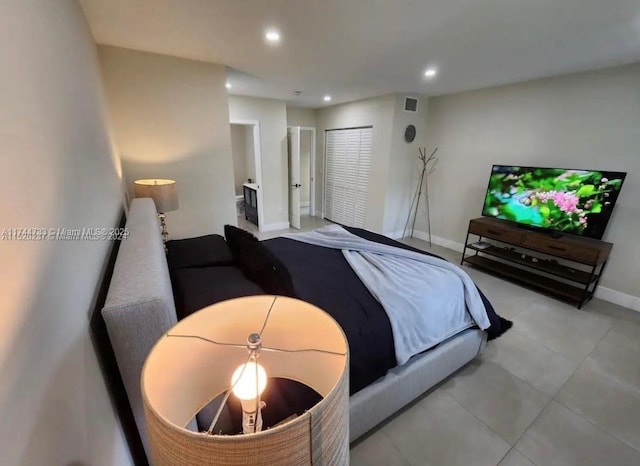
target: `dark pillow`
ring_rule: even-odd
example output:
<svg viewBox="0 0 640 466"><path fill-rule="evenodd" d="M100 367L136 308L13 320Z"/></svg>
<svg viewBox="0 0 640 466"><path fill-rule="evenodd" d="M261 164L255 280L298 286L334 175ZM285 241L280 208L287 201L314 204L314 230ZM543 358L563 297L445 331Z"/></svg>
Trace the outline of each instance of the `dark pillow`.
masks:
<svg viewBox="0 0 640 466"><path fill-rule="evenodd" d="M266 292L256 284L246 278L238 267L221 266L221 267L186 268L173 271L172 281L178 318L181 319L205 307L218 302L234 298L246 296L262 295Z"/></svg>
<svg viewBox="0 0 640 466"><path fill-rule="evenodd" d="M233 265L234 261L232 253L224 238L221 235L214 234L199 237L177 240L172 240L167 242L167 257L169 268L173 270L184 268L218 266Z"/></svg>
<svg viewBox="0 0 640 466"><path fill-rule="evenodd" d="M246 277L256 283L269 294L295 297L293 283L289 272L284 263L262 244L249 238L237 238L234 242L234 256L238 265Z"/></svg>
<svg viewBox="0 0 640 466"><path fill-rule="evenodd" d="M257 242L259 241L254 235L247 231L228 224L224 226L224 230L225 238L230 249L234 257L236 257L238 248L237 243L241 240L245 240Z"/></svg>

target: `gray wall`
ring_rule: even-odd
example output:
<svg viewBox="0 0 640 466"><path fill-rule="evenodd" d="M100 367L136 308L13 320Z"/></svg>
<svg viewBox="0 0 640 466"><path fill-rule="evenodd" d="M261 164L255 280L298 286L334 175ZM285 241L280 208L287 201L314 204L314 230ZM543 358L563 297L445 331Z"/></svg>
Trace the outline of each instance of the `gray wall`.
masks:
<svg viewBox="0 0 640 466"><path fill-rule="evenodd" d="M419 153L418 148L425 148L430 153L432 148L427 145L427 118L428 98L419 98L418 112L414 113L404 111L404 101L405 95L395 95L394 115L391 138L391 147L389 153L389 161L387 181L387 191L385 201L383 232L398 237L402 235L403 229L408 217L412 200L415 193L422 167L418 160ZM418 213L416 221L416 230L426 231L424 200L418 204ZM407 143L404 138L405 128L412 123L416 128L416 139L411 143Z"/></svg>
<svg viewBox="0 0 640 466"><path fill-rule="evenodd" d="M323 191L325 130L332 129L365 126L373 126L373 141L371 167L369 182L366 228L378 232L382 232L384 220L385 198L387 191L387 183L395 101L394 94L319 109L316 113L317 117L316 184L316 210L322 213Z"/></svg>
<svg viewBox="0 0 640 466"><path fill-rule="evenodd" d="M287 118L287 125L292 126L298 126L315 127L317 123L316 110L308 108L294 107L286 106Z"/></svg>
<svg viewBox="0 0 640 466"><path fill-rule="evenodd" d="M248 177L247 172L246 136L245 127L241 125L234 125L230 125L231 141L232 154L233 160L234 176L235 194L240 196L243 192L243 183L246 182Z"/></svg>
<svg viewBox="0 0 640 466"><path fill-rule="evenodd" d="M439 237L463 243L469 219L479 216L491 166L495 163L569 167L625 171L629 173L604 239L616 243L602 285L633 296L640 296L639 264L640 198L640 64L629 66L540 80L430 99L428 115L429 145L440 147L438 169L430 181L433 233Z"/></svg>
<svg viewBox="0 0 640 466"><path fill-rule="evenodd" d="M419 111L415 113L403 112L405 94L393 94L319 109L316 113L317 117L316 186L316 208L319 213L322 209L325 130L329 129L368 126L373 126L373 148L367 210L367 228L379 232L394 236L401 233L408 214L412 196L417 184L418 167L417 163L418 147L427 145L426 120L427 98L420 98ZM408 124L415 124L417 131L417 136L414 142L409 144L404 141L404 130Z"/></svg>
<svg viewBox="0 0 640 466"><path fill-rule="evenodd" d="M109 107L114 127L115 138L122 160L124 174L130 194L133 195L133 181L140 178L168 178L177 180L179 210L167 213L168 230L172 238L192 237L222 231L225 223L236 224L233 168L227 102L225 67L218 65L114 47L100 46L99 53Z"/></svg>
<svg viewBox="0 0 640 466"><path fill-rule="evenodd" d="M75 1L8 0L0 3L0 56L2 60L2 84L0 88L0 139L3 154L0 158L0 230L14 228L111 228L117 225L122 209L123 199L118 158L111 143L101 85L96 49L83 14ZM0 241L0 465L128 465L131 459L105 385L89 335L89 316L95 306L96 292L112 242L108 241Z"/></svg>
<svg viewBox="0 0 640 466"><path fill-rule="evenodd" d="M263 208L264 222L266 226L282 224L288 222L288 180L287 127L286 105L284 101L240 96L229 96L228 104L229 108L230 121L243 120L255 120L260 122L262 183L260 187L263 192Z"/></svg>

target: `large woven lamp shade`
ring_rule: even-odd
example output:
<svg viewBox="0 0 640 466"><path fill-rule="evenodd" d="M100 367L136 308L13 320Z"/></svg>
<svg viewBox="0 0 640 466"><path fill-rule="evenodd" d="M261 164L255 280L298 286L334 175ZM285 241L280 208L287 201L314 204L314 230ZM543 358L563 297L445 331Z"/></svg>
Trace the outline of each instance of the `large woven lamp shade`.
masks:
<svg viewBox="0 0 640 466"><path fill-rule="evenodd" d="M268 296L254 296L221 302L200 310L179 322L160 339L149 354L142 373L142 391L153 465L217 465L226 466L347 465L349 460L348 419L348 346L341 328L328 314L311 304L292 298ZM294 380L314 389L323 399L299 416L273 427L255 433L230 435L211 434L187 429L199 411L220 395L229 391L233 371L247 362L247 350L243 346L249 334L260 334L262 344L259 359L268 376Z"/></svg>
<svg viewBox="0 0 640 466"><path fill-rule="evenodd" d="M167 213L178 209L178 200L175 180L163 179L139 179L134 182L134 192L136 198L144 198L148 197L153 199L158 213Z"/></svg>

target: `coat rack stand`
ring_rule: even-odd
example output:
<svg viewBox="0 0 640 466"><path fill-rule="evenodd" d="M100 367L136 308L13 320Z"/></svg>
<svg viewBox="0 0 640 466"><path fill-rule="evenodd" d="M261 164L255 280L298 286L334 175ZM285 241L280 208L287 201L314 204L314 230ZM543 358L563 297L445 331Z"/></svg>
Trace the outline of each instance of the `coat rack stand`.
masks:
<svg viewBox="0 0 640 466"><path fill-rule="evenodd" d="M438 150L436 147L429 157L426 156L426 149L419 148L419 159L422 163L422 168L417 187L411 203L408 216L403 229L403 237L413 237L415 228L416 221L421 199L424 199L425 213L427 224L428 241L430 248L432 244L431 235L429 203L428 184L428 175L432 173L438 160L435 156ZM410 235L407 234L410 224Z"/></svg>

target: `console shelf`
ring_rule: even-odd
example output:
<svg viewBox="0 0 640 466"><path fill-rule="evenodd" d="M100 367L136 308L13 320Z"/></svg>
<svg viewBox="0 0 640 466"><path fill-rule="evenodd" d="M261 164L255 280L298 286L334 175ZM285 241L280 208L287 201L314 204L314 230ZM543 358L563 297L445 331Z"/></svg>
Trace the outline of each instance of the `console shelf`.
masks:
<svg viewBox="0 0 640 466"><path fill-rule="evenodd" d="M613 245L607 242L571 236L552 238L544 234L522 229L513 224L494 219L481 217L470 221L461 263L465 263L509 280L576 304L578 308L593 297ZM474 243L469 243L469 235L474 235L481 239L491 239L491 246L481 247ZM466 256L468 250L473 251L473 255Z"/></svg>

